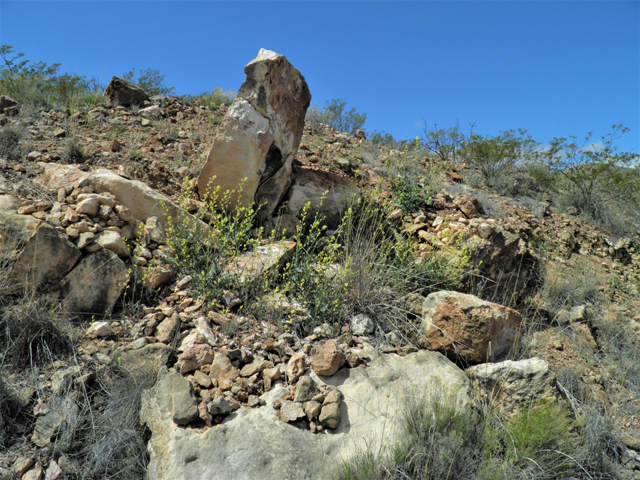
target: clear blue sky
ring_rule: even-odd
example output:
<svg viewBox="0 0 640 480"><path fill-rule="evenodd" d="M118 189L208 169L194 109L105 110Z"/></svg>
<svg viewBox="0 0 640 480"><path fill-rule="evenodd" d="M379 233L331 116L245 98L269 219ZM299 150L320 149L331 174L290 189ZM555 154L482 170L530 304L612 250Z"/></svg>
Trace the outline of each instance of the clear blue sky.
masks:
<svg viewBox="0 0 640 480"><path fill-rule="evenodd" d="M622 123L633 130L617 143L623 151L640 151L640 1L539 1L305 2L129 1L0 1L0 43L11 45L29 60L62 63L61 71L101 78L103 83L131 69L159 69L178 94L197 94L220 87L237 91L244 78L243 68L263 47L285 55L306 78L316 105L323 107L328 99L341 98L360 113L367 112L366 130L385 130L400 139L413 138L420 132L422 120L442 126L475 122L478 134L496 134L501 130L526 127L533 138L543 143L555 136L583 135L592 130L596 138L608 132L611 124Z"/></svg>

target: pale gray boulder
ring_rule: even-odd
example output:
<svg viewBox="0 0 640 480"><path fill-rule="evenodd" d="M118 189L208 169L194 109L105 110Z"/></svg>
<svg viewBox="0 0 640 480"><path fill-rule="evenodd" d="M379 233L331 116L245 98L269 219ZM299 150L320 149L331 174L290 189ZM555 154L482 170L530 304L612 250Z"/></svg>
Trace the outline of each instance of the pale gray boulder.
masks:
<svg viewBox="0 0 640 480"><path fill-rule="evenodd" d="M470 410L469 383L466 374L439 353L423 351L402 357L393 354L376 357L368 368L342 369L331 377L319 377L311 371L310 375L317 386L332 385L339 390L343 400L339 407L340 419L337 430L315 434L281 421L271 403L287 394L283 386L277 386L263 397L268 405L253 409L241 408L227 417L223 423L203 431L186 429L176 426L171 417L171 385L177 373L164 370L154 388L144 393L141 419L153 432L149 444L150 460L147 473L148 480L166 479L183 480L196 478L250 480L294 480L335 478L343 461L347 460L366 447L376 452L386 453L402 430L402 408L411 397L429 398L430 394L437 393L463 413Z"/></svg>

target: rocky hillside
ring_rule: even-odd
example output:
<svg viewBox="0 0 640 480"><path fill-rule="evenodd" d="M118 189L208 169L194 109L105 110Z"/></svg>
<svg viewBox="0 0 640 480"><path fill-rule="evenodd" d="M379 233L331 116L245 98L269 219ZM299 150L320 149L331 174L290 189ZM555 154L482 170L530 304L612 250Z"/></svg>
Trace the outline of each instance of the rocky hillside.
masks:
<svg viewBox="0 0 640 480"><path fill-rule="evenodd" d="M477 184L478 170L463 161L446 163L419 149L395 149L303 120L311 97L303 76L281 55L263 51L244 69L247 77L233 105L150 95L120 78L110 82L101 105L74 111L31 107L3 98L0 107L0 479L179 478L640 478L640 231L619 238L546 200L504 197Z"/></svg>

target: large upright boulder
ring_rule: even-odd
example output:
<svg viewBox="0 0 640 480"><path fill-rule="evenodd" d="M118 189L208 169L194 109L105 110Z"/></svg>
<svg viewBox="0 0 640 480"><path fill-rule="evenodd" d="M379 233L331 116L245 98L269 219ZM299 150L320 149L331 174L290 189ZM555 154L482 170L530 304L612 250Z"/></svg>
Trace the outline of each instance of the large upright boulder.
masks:
<svg viewBox="0 0 640 480"><path fill-rule="evenodd" d="M261 49L257 57L244 68L246 78L239 91L236 100L228 111L218 134L215 138L207 160L198 179L200 197L220 196L229 191L230 207L251 205L254 201L259 205L264 204L259 216L265 218L272 214L284 197L291 183L291 168L302 136L306 112L311 100L311 95L304 77L283 56L271 51Z"/></svg>
<svg viewBox="0 0 640 480"><path fill-rule="evenodd" d="M134 104L140 106L144 104L144 102L149 100L149 96L142 88L123 78L113 76L106 88L103 95L107 105L129 107Z"/></svg>

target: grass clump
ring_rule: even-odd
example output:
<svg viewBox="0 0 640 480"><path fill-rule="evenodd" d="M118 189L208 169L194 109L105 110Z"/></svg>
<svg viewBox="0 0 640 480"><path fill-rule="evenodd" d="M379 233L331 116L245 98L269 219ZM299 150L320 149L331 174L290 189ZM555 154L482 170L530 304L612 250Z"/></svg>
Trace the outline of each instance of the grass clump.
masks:
<svg viewBox="0 0 640 480"><path fill-rule="evenodd" d="M13 160L17 160L22 156L23 150L20 145L20 142L22 138L22 131L18 128L14 126L7 126L0 129L0 157L4 157Z"/></svg>
<svg viewBox="0 0 640 480"><path fill-rule="evenodd" d="M81 406L82 425L75 440L79 452L73 455L83 467L79 477L83 480L144 478L149 457L147 450L148 433L145 426L141 424L139 418L143 391L154 386L156 379L156 372L144 367L129 370L116 366L110 366L99 374L94 385L83 392Z"/></svg>
<svg viewBox="0 0 640 480"><path fill-rule="evenodd" d="M31 363L47 362L56 356L71 352L74 342L72 326L62 314L58 305L55 301L44 296L27 295L3 307L0 316L0 337L5 347L4 351L0 352L0 357L6 360L11 359L17 363L27 361Z"/></svg>
<svg viewBox="0 0 640 480"><path fill-rule="evenodd" d="M390 447L388 455L378 455L368 450L343 465L341 480L424 479L471 479L494 480L529 479L614 479L613 466L620 456L618 444L612 434L611 425L602 416L594 415L575 420L567 407L561 404L544 403L528 408L524 407L509 417L494 411L484 411L461 413L442 397L432 396L430 401L412 399L408 402L403 414L404 429L402 437Z"/></svg>

